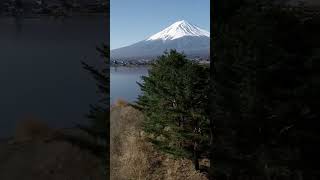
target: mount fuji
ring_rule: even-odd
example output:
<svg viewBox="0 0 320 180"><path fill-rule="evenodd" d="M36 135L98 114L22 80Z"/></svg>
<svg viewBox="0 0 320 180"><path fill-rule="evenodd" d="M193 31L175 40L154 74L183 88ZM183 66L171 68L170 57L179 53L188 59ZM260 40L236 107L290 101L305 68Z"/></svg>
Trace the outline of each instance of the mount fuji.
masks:
<svg viewBox="0 0 320 180"><path fill-rule="evenodd" d="M117 49L111 50L111 59L126 59L153 58L163 54L164 50L175 49L179 52L184 52L185 55L189 57L208 57L210 50L210 34L209 32L189 23L183 19L182 21L178 21L161 31L153 35L146 39L131 45Z"/></svg>

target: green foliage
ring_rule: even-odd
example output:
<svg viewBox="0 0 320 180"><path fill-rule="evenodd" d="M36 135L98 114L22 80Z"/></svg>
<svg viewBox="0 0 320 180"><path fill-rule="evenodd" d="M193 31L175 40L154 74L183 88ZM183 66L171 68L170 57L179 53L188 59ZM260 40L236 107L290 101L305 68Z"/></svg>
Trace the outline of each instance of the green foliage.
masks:
<svg viewBox="0 0 320 180"><path fill-rule="evenodd" d="M174 50L171 50L158 58L151 67L148 76L143 77L143 83L139 84L143 93L139 98L137 104L142 109L146 116L146 120L144 124L145 131L153 135L152 141L158 148L167 153L180 157L194 158L195 151L198 160L200 154L204 153L208 144L208 126L209 124L207 112L208 106L209 74L209 68L198 64L187 59L184 55L179 53Z"/></svg>
<svg viewBox="0 0 320 180"><path fill-rule="evenodd" d="M98 89L98 93L99 93L101 97L99 102L95 105L91 105L91 109L87 117L91 120L90 127L78 126L80 127L84 130L96 137L107 139L109 138L108 134L107 127L109 127L109 91L110 87L109 83L110 79L109 74L109 48L106 46L104 44L102 48L97 48L97 50L101 55L103 59L103 68L99 69L89 65L84 62L82 62L84 69L88 71L93 77L96 81L96 85Z"/></svg>
<svg viewBox="0 0 320 180"><path fill-rule="evenodd" d="M315 17L310 17L306 22L301 16L303 9L293 11L284 7L267 3L262 4L247 4L238 8L226 21L220 21L214 24L215 39L213 43L214 55L214 70L212 96L213 100L211 106L214 123L214 135L212 151L212 166L217 179L221 179L217 174L224 174L224 176L238 177L248 175L252 177L264 177L261 179L280 178L291 178L301 172L311 174L316 172L303 159L307 157L311 160L310 152L315 161L319 157L315 151L310 149L306 142L311 142L319 144L319 133L314 130L317 125L320 95L314 92L319 92L319 64L314 62L320 57L314 53L318 50L312 45L320 39L313 39Z"/></svg>
<svg viewBox="0 0 320 180"><path fill-rule="evenodd" d="M78 125L78 128L86 132L98 141L88 147L92 148L90 150L100 157L103 165L102 169L107 178L110 169L109 164L109 158L110 160L109 153L109 139L110 115L109 103L110 89L109 81L110 83L109 64L109 47L103 45L100 49L98 46L97 50L101 55L103 59L103 64L102 68L96 67L91 66L84 62L82 62L83 68L89 72L96 81L96 85L98 89L98 92L100 96L100 101L95 105L91 105L90 113L86 116L89 118L89 125Z"/></svg>

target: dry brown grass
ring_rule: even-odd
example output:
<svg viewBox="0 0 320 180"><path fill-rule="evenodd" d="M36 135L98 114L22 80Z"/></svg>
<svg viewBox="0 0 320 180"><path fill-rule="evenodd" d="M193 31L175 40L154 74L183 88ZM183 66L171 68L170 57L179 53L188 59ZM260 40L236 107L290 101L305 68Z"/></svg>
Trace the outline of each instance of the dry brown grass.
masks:
<svg viewBox="0 0 320 180"><path fill-rule="evenodd" d="M111 150L110 148L111 156L111 180L158 180L162 179L171 180L206 180L207 178L199 172L195 171L190 160L183 159L175 160L167 155L157 152L149 142L147 142L141 130L141 123L143 119L142 113L132 107L125 105L118 106L116 104L111 110Z"/></svg>
<svg viewBox="0 0 320 180"><path fill-rule="evenodd" d="M128 105L128 104L125 100L121 99L117 99L115 103L114 102L114 106L119 107L124 107Z"/></svg>
<svg viewBox="0 0 320 180"><path fill-rule="evenodd" d="M38 139L47 137L52 131L45 122L42 121L35 117L31 116L26 116L22 121L18 123L15 132L15 137L14 139L16 142L30 140L36 140Z"/></svg>
<svg viewBox="0 0 320 180"><path fill-rule="evenodd" d="M22 179L29 180L61 180L65 179L76 180L85 180L90 179L95 180L99 180L105 177L102 172L101 160L92 154L87 150L74 145L68 141L60 138L56 139L57 136L65 134L64 129L56 130L52 129L44 122L36 118L30 116L18 123L13 141L5 142L0 143L0 170L0 179L7 179L18 180ZM71 132L66 132L66 134L73 134L82 139L82 134L75 129Z"/></svg>

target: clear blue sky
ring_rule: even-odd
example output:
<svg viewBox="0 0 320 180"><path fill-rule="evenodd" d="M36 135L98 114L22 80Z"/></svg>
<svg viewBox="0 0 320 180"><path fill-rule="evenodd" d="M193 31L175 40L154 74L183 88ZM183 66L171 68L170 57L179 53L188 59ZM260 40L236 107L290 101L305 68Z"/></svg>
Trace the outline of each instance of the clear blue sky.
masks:
<svg viewBox="0 0 320 180"><path fill-rule="evenodd" d="M210 31L210 0L111 0L110 7L110 37L111 49L113 49L126 46L145 39L150 36L162 30L173 23L179 20L185 20L192 24L196 25L205 30Z"/></svg>

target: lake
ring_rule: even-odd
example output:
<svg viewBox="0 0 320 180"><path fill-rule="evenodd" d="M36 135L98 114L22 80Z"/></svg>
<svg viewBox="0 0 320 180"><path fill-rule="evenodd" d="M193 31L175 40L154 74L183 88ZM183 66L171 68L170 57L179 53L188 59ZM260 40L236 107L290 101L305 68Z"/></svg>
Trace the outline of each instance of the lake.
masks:
<svg viewBox="0 0 320 180"><path fill-rule="evenodd" d="M89 105L98 102L98 96L96 90L95 82L89 73L84 70L81 65L81 61L85 61L89 64L96 65L101 65L102 60L95 47L103 43L109 43L109 18L102 15L96 15L92 16L78 16L62 19L55 19L50 17L30 18L26 19L22 18L0 18L0 81L1 85L0 92L0 137L12 135L16 123L27 115L33 115L45 121L52 127L68 127L72 126L76 123L86 122L85 114L89 111Z"/></svg>
<svg viewBox="0 0 320 180"><path fill-rule="evenodd" d="M148 68L145 66L129 67L122 66L118 67L111 67L110 70L111 75L110 80L110 86L111 84L110 91L110 102L113 103L118 99L120 99L124 100L128 102L134 102L137 98L140 93L141 93L140 88L137 83L138 82L142 82L141 76L144 76L148 74Z"/></svg>

